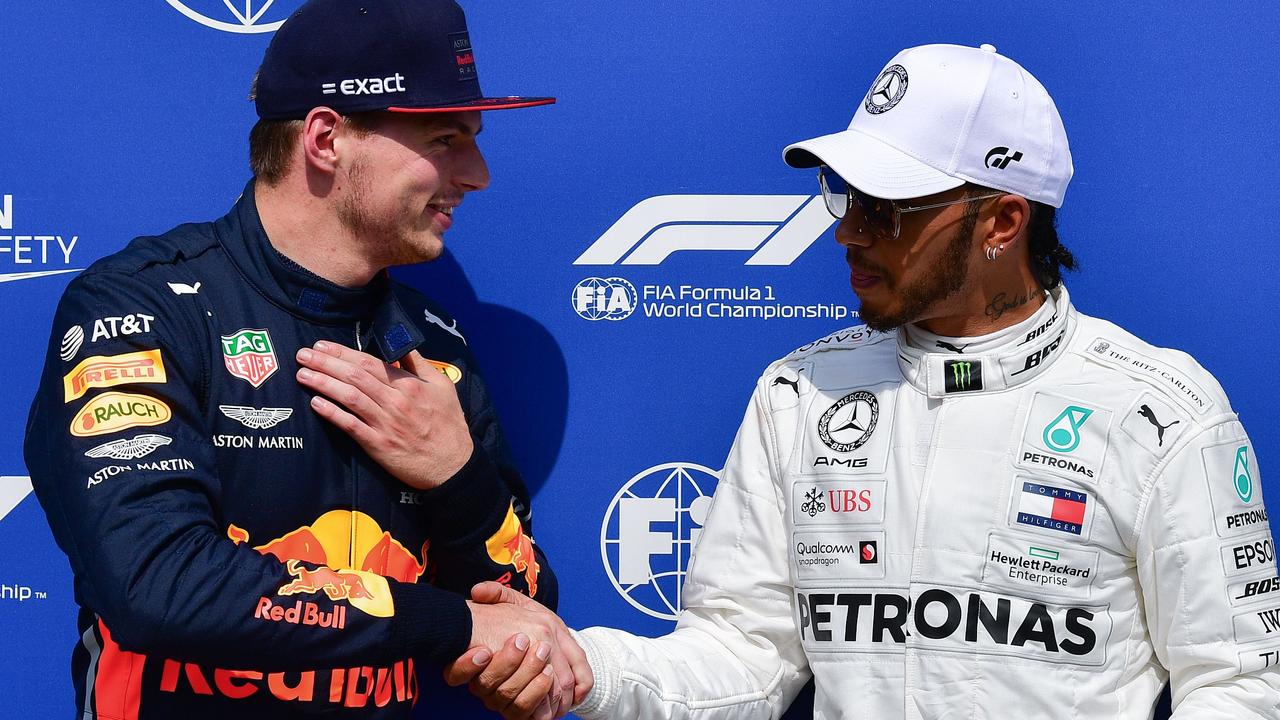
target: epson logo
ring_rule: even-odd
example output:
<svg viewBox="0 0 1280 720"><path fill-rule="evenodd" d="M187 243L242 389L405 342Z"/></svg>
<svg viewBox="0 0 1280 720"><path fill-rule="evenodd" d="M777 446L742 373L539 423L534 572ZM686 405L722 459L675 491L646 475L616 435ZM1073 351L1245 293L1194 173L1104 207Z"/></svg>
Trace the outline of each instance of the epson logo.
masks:
<svg viewBox="0 0 1280 720"><path fill-rule="evenodd" d="M378 95L396 92L405 92L404 82L404 76L397 73L392 76L384 78L358 78L348 79L335 83L325 83L321 86L323 94L328 95L340 93L347 96L370 95Z"/></svg>
<svg viewBox="0 0 1280 720"><path fill-rule="evenodd" d="M916 636L914 644L935 649L1022 656L1035 659L1093 665L1105 662L1105 640L1110 634L1111 622L1105 607L1076 607L1052 605L1009 596L931 588L922 592L913 604L910 597L891 591L837 592L797 592L797 611L802 640L814 649L837 649L824 644L855 651L886 652L890 645L904 645L908 636Z"/></svg>

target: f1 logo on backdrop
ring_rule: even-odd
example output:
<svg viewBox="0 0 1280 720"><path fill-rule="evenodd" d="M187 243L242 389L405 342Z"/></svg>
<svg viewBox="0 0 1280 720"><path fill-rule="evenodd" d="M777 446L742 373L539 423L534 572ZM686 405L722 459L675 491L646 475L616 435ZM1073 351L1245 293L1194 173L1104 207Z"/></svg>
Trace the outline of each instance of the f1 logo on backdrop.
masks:
<svg viewBox="0 0 1280 720"><path fill-rule="evenodd" d="M280 27L290 14L302 4L301 0L166 0L170 6L188 18L212 29L234 33L262 33L273 32Z"/></svg>
<svg viewBox="0 0 1280 720"><path fill-rule="evenodd" d="M819 196L797 195L663 195L648 198L633 206L574 261L574 265L659 265L675 252L683 250L728 251L755 251L746 261L746 265L789 266L835 222Z"/></svg>
<svg viewBox="0 0 1280 720"><path fill-rule="evenodd" d="M715 471L697 464L676 462L651 467L632 477L617 493L607 509L601 531L601 557L607 573L614 587L629 604L647 615L674 621L680 609L681 590L691 554L706 520L718 475Z"/></svg>

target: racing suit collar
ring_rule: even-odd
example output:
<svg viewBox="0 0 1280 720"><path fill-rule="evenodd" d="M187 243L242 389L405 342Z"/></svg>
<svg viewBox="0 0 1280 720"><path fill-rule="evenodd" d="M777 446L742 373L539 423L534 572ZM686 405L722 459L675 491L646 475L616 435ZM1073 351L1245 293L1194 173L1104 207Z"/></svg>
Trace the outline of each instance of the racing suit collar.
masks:
<svg viewBox="0 0 1280 720"><path fill-rule="evenodd" d="M267 238L256 206L254 182L250 180L233 210L214 225L221 245L245 279L270 301L294 315L313 322L331 325L353 324L358 334L360 348L374 353L373 344L383 360L396 361L422 343L425 338L392 291L392 281L385 271L378 273L365 287L345 288L316 275L278 252Z"/></svg>
<svg viewBox="0 0 1280 720"><path fill-rule="evenodd" d="M1000 392L1031 380L1046 370L1062 353L1076 326L1077 317L1065 286L1060 286L1051 292L1043 306L1028 319L1012 327L979 338L944 338L910 325L897 334L899 368L905 380L931 398Z"/></svg>

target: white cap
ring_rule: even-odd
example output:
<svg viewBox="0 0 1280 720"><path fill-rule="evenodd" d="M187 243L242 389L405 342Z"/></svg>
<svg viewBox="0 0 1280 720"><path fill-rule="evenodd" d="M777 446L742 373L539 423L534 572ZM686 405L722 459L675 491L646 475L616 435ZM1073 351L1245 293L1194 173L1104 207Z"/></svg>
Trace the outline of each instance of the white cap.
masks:
<svg viewBox="0 0 1280 720"><path fill-rule="evenodd" d="M966 181L1015 194L1060 208L1073 168L1063 123L1045 88L1017 63L996 53L994 46L969 47L937 44L904 49L885 66L867 93L846 131L791 144L784 151L785 162L799 168L825 164L859 190L888 200L921 197L957 187Z"/></svg>

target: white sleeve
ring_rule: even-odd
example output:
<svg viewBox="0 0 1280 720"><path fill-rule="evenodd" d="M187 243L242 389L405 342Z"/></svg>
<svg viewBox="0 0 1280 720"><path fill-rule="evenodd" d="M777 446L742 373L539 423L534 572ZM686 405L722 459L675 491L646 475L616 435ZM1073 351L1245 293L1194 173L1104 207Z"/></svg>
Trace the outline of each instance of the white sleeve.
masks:
<svg viewBox="0 0 1280 720"><path fill-rule="evenodd" d="M1274 544L1264 506L1256 456L1241 424L1231 415L1202 430L1168 459L1149 491L1138 539L1137 561L1145 608L1157 658L1170 672L1174 720L1183 718L1235 720L1258 717L1280 718L1280 582L1277 578Z"/></svg>
<svg viewBox="0 0 1280 720"><path fill-rule="evenodd" d="M577 633L595 675L595 688L574 712L587 720L667 719L738 720L780 717L810 675L793 619L792 590L783 517L775 484L773 437L761 390L757 388L728 458L683 587L683 608L673 633L653 640L610 628L590 628Z"/></svg>

